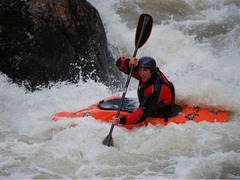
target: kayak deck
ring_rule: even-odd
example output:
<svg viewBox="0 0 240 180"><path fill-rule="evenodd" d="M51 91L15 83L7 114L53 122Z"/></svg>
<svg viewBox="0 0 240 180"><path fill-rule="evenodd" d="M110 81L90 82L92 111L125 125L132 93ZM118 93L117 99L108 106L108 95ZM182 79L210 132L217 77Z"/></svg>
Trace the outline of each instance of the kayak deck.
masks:
<svg viewBox="0 0 240 180"><path fill-rule="evenodd" d="M172 122L178 124L182 124L191 121L197 122L206 121L212 123L219 122L219 123L228 121L228 111L212 111L206 108L195 107L191 107L186 105L181 106L179 105L175 105L172 110L168 113L160 112L157 116L147 118L147 120L142 123L137 124L133 125L126 125L120 126L125 128L130 129L141 126L145 126L149 124L156 125L166 125ZM52 118L55 122L63 118L75 118L91 116L97 120L109 123L109 122L116 114L122 97L114 96L103 100L92 105L87 108L74 112L60 112L53 115ZM125 98L123 104L119 117L126 115L134 111L138 106L138 102L137 98Z"/></svg>

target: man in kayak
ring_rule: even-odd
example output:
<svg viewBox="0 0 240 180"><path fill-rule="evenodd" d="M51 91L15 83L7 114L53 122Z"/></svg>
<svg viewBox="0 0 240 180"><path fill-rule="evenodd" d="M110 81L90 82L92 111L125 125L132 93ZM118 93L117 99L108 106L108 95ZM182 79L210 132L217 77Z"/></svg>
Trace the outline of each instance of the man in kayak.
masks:
<svg viewBox="0 0 240 180"><path fill-rule="evenodd" d="M145 56L139 59L135 58L131 58L121 57L117 60L116 64L120 71L124 72L127 75L130 71L132 65L133 69L131 76L139 80L138 91L138 97L140 105L135 111L126 116L119 117L115 117L110 121L115 125L125 125L136 124L141 123L145 121L147 117L152 116L156 116L160 112L164 112L167 114L171 109L175 102L175 94L173 85L159 69L156 65L156 61L151 57ZM167 120L167 117L164 119Z"/></svg>

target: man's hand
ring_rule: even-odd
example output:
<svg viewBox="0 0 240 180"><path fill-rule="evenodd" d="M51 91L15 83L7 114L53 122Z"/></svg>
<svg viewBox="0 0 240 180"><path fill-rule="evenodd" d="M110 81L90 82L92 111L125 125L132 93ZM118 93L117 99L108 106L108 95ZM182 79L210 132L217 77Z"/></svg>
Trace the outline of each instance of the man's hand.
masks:
<svg viewBox="0 0 240 180"><path fill-rule="evenodd" d="M114 125L118 125L120 122L120 118L116 117L113 117L113 119L109 121Z"/></svg>
<svg viewBox="0 0 240 180"><path fill-rule="evenodd" d="M133 57L131 58L130 59L129 64L130 68L131 66L136 67L138 66L138 59L134 57Z"/></svg>

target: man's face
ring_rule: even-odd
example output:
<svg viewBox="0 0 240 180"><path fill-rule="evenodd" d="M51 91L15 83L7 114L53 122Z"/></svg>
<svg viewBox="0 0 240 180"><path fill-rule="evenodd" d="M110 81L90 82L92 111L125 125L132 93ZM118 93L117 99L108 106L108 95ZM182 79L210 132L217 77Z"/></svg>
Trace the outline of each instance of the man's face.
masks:
<svg viewBox="0 0 240 180"><path fill-rule="evenodd" d="M151 70L147 68L139 68L138 71L141 79L144 83L150 80L151 76Z"/></svg>

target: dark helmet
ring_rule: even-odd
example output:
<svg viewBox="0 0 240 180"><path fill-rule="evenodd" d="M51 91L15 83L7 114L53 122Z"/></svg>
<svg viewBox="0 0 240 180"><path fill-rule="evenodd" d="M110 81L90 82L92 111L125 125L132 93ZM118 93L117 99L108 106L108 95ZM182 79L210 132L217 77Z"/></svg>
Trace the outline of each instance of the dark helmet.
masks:
<svg viewBox="0 0 240 180"><path fill-rule="evenodd" d="M156 62L152 57L144 56L145 57L141 57L139 60L138 65L139 68L147 68L153 70L157 69L156 68Z"/></svg>

